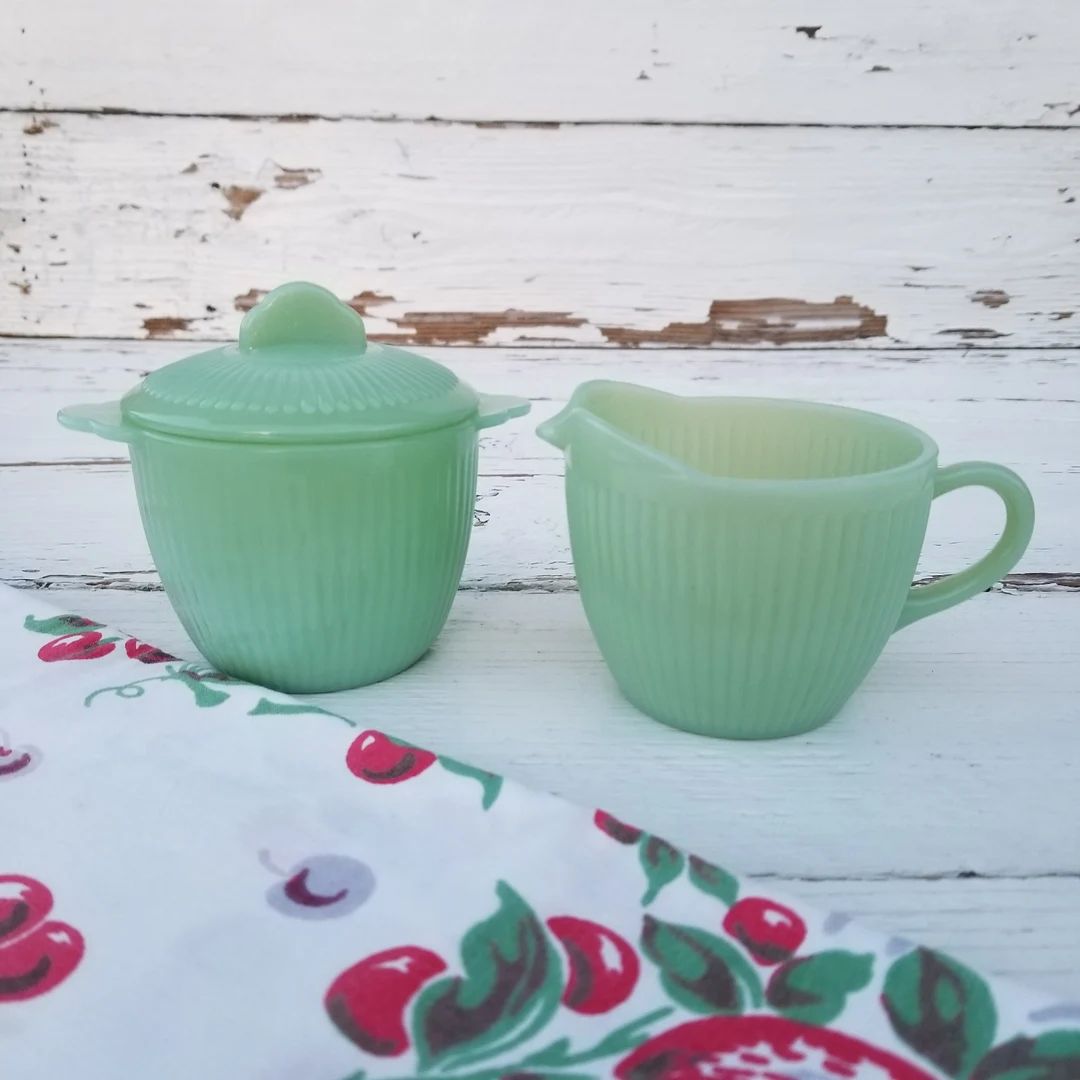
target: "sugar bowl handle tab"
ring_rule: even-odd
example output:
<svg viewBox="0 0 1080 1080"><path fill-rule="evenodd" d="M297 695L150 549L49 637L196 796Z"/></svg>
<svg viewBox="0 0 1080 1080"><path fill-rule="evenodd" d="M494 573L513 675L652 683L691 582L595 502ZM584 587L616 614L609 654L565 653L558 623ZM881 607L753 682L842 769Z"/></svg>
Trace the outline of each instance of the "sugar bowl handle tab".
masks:
<svg viewBox="0 0 1080 1080"><path fill-rule="evenodd" d="M119 400L106 403L96 403L67 406L59 410L57 418L62 425L73 430L92 433L109 440L130 443L135 429L124 418Z"/></svg>
<svg viewBox="0 0 1080 1080"><path fill-rule="evenodd" d="M504 396L480 394L476 425L478 429L482 429L499 425L512 418L522 416L530 412L531 404L529 400L514 396Z"/></svg>
<svg viewBox="0 0 1080 1080"><path fill-rule="evenodd" d="M251 351L274 346L309 345L347 348L354 353L366 351L366 335L362 318L327 289L307 282L293 282L274 289L244 316L239 333L240 350Z"/></svg>

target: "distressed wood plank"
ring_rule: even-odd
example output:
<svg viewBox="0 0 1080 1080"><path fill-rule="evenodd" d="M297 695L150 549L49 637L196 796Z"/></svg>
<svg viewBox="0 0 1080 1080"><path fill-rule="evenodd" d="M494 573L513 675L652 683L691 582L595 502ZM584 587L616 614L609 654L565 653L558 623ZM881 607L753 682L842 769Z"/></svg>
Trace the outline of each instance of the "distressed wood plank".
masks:
<svg viewBox="0 0 1080 1080"><path fill-rule="evenodd" d="M950 347L959 345L1074 346L1079 342L1075 284L1080 266L1080 205L1075 199L1080 148L1069 132L628 127L506 128L362 122L296 124L197 118L59 117L37 134L24 134L25 116L0 116L2 145L21 151L0 154L0 218L5 236L0 332L35 335L232 337L244 307L287 277L321 280L366 313L373 337L416 344L692 346Z"/></svg>
<svg viewBox="0 0 1080 1080"><path fill-rule="evenodd" d="M1078 881L1075 856L1080 842L1080 806L1074 796L1080 773L1075 703L1080 681L1072 644L1080 627L1080 606L1072 596L987 594L895 636L866 682L835 721L809 735L767 743L734 743L681 734L647 719L620 697L595 648L577 596L565 594L462 593L434 650L410 671L374 687L317 697L321 705L546 790L600 805L673 841L750 873L791 878L920 877L965 873ZM162 594L64 591L50 600L117 625L186 657L193 652ZM28 614L38 594L26 593Z"/></svg>
<svg viewBox="0 0 1080 1080"><path fill-rule="evenodd" d="M0 580L13 584L49 579L115 579L156 586L158 580L141 529L128 465L92 465L0 468L0 495L6 512L0 522ZM520 471L529 467L501 458L494 447L483 459L478 487L476 523L462 581L464 589L573 589L573 571L563 503L563 483L560 473ZM997 498L979 489L966 489L936 503L917 572L919 578L957 571L973 563L988 549L1000 531L1002 514ZM1028 461L1007 461L1026 475L1038 507L1037 533L1016 569L1019 574L1076 575L1080 570L1075 508L1080 500L1080 475L1036 472ZM523 434L514 443L527 451L535 437Z"/></svg>
<svg viewBox="0 0 1080 1080"><path fill-rule="evenodd" d="M525 395L544 407L567 401L578 384L599 377L641 382L673 393L792 397L828 401L887 412L924 427L937 435L965 414L984 416L988 431L999 426L1007 430L1018 405L1030 409L1033 422L1024 439L1043 464L1052 467L1054 449L1068 448L1058 467L1077 466L1069 427L1048 436L1055 424L1080 423L1080 393L1080 352L1072 350L783 350L599 350L567 348L552 352L525 348L425 347L423 352L451 368L480 391ZM146 373L208 346L182 341L105 341L0 339L0 450L0 464L112 461L125 456L124 448L63 429L53 419L60 406L77 401L102 401L121 396ZM535 428L536 418L487 432L485 444L501 448L534 471L562 473L558 453L544 443L516 446L517 435ZM988 437L981 447L943 443L944 454L991 454L995 445ZM488 462L488 472L500 467L501 458ZM509 455L504 461L508 472L516 469Z"/></svg>
<svg viewBox="0 0 1080 1080"><path fill-rule="evenodd" d="M261 4L256 18L243 6L191 0L181 10L120 0L79 8L58 0L9 0L0 18L6 57L0 69L0 104L23 107L130 108L157 112L441 117L482 120L653 120L687 122L1021 124L1077 123L1076 8L1069 0L994 0L972 7L919 0L898 6L848 0L691 2L534 0L462 0L447 6L411 0L314 0L300 8L281 0Z"/></svg>
<svg viewBox="0 0 1080 1080"><path fill-rule="evenodd" d="M579 382L604 375L640 381L676 392L783 395L849 403L887 412L926 428L939 441L943 462L988 457L1017 468L1033 488L1038 508L1037 531L1019 573L1064 575L1080 572L1080 547L1073 508L1080 502L1080 410L1074 397L1080 377L1080 357L1066 350L1056 359L986 350L963 357L953 353L705 353L682 351L570 351L553 356L533 350L457 349L432 351L479 389L533 397L534 415L484 437L477 522L464 580L465 588L572 588L573 578L563 505L561 456L532 433L537 422L559 409ZM157 585L139 522L124 448L60 428L53 417L61 404L119 396L144 372L189 350L185 343L84 343L0 342L0 496L7 511L0 521L0 577L10 581L105 579L126 586ZM923 576L955 571L980 556L999 527L1001 508L992 494L971 489L953 494L936 505L919 573Z"/></svg>
<svg viewBox="0 0 1080 1080"><path fill-rule="evenodd" d="M777 881L794 894L851 914L878 929L952 953L978 969L1039 987L1068 1001L1080 1002L1080 879L1057 879L906 881L891 879L848 883L837 882Z"/></svg>

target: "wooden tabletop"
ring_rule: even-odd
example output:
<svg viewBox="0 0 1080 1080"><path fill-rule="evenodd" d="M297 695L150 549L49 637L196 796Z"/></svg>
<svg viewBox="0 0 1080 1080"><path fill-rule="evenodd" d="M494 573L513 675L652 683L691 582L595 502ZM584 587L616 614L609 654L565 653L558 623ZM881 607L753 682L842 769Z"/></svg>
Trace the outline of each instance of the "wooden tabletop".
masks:
<svg viewBox="0 0 1080 1080"><path fill-rule="evenodd" d="M311 2L303 19L241 17L241 7L189 0L179 20L124 0L127 32L104 35L92 15L43 2L0 17L9 50L0 83L0 580L119 627L185 656L194 655L161 590L141 531L125 450L58 427L57 407L118 396L148 370L234 334L243 311L281 281L304 277L328 285L363 313L371 336L428 352L482 391L531 397L534 413L483 438L475 526L461 592L433 652L401 677L322 701L358 720L632 820L716 860L1033 985L1080 1000L1080 377L1079 63L1063 28L1077 23L1071 3L1004 0L961 24L928 0L888 13L851 0L804 4L461 1L444 17L429 3ZM624 702L599 658L580 607L567 540L560 457L532 432L585 378L623 378L682 393L765 394L855 404L912 421L937 439L943 463L981 457L1016 468L1034 492L1038 519L1031 547L1005 585L897 634L861 689L834 722L807 736L762 744L710 741L662 728ZM1001 525L1001 506L988 492L962 491L936 502L918 577L962 569L989 547Z"/></svg>

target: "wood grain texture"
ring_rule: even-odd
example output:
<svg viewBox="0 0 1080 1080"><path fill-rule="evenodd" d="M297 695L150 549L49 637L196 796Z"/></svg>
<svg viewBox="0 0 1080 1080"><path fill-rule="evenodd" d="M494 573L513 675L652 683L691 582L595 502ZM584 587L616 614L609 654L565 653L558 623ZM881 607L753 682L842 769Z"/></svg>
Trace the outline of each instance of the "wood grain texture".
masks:
<svg viewBox="0 0 1080 1080"><path fill-rule="evenodd" d="M544 0L462 0L444 6L415 0L314 0L299 7L282 0L261 3L256 12L243 5L191 0L181 8L116 0L80 7L58 0L7 0L0 17L5 62L0 67L0 104L22 107L123 108L157 112L389 116L528 121L588 120L872 124L1074 124L1078 122L1077 11L1071 0L988 0L978 5L917 0L898 6L852 0L781 0L777 2L693 0L672 5L656 0Z"/></svg>
<svg viewBox="0 0 1080 1080"><path fill-rule="evenodd" d="M927 881L884 880L851 882L776 882L813 901L845 912L878 929L954 953L980 970L1021 981L1080 1004L1080 881L1073 878L1008 880L978 879Z"/></svg>
<svg viewBox="0 0 1080 1080"><path fill-rule="evenodd" d="M605 375L640 381L675 392L789 396L846 403L887 412L925 428L939 441L942 462L988 457L1016 468L1032 486L1039 512L1032 546L1017 569L1023 575L1051 575L1049 584L1080 571L1080 543L1073 510L1080 500L1080 412L1075 395L1080 381L1080 357L1067 349L1053 356L1002 351L861 353L800 352L711 354L680 350L603 352L436 348L432 353L482 391L520 394L534 399L533 415L483 438L476 522L463 583L469 589L573 589L573 573L563 505L562 456L533 434L536 423L559 409L579 382ZM145 372L189 351L190 344L161 342L136 343L25 342L0 344L0 496L6 512L0 518L0 578L12 582L96 583L126 588L158 587L139 521L124 447L60 428L54 414L64 404L118 397ZM990 493L969 489L936 504L919 572L923 576L956 571L980 556L1000 527L1001 507Z"/></svg>
<svg viewBox="0 0 1080 1080"><path fill-rule="evenodd" d="M1080 340L1075 287L1080 267L1080 203L1075 202L1080 148L1069 132L638 127L487 128L419 123L231 121L205 118L52 116L39 132L23 115L0 115L0 218L3 231L0 334L215 338L234 336L242 312L265 290L291 277L322 281L365 313L372 336L402 343L467 345L697 347L1075 346Z"/></svg>

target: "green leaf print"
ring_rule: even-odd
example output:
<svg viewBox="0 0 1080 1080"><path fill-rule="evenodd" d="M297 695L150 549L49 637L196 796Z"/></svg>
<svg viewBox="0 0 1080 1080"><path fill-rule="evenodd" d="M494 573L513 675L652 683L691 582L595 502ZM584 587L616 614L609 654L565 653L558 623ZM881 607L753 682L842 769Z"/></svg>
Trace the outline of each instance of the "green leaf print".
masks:
<svg viewBox="0 0 1080 1080"><path fill-rule="evenodd" d="M997 1021L995 1006L989 988L978 975L960 963L932 950L920 948L908 954L892 965L886 977L882 1002L894 1031L911 1048L953 1078L966 1078L992 1045Z"/></svg>
<svg viewBox="0 0 1080 1080"><path fill-rule="evenodd" d="M183 684L191 690L194 696L196 705L201 708L215 706L227 701L230 695L226 692L207 685L207 678L198 673L181 669L177 676Z"/></svg>
<svg viewBox="0 0 1080 1080"><path fill-rule="evenodd" d="M248 712L248 716L275 715L291 715L314 714L329 716L338 719L352 727L356 726L355 722L341 715L314 705L302 703L276 702L266 698L260 698L257 704Z"/></svg>
<svg viewBox="0 0 1080 1080"><path fill-rule="evenodd" d="M692 854L688 861L690 882L701 891L718 899L729 906L734 903L738 895L738 883L735 877L723 869Z"/></svg>
<svg viewBox="0 0 1080 1080"><path fill-rule="evenodd" d="M104 625L78 615L70 614L64 614L42 619L37 619L31 615L25 616L24 623L25 629L55 637L71 634L73 630L100 629Z"/></svg>
<svg viewBox="0 0 1080 1080"><path fill-rule="evenodd" d="M493 805L500 793L503 782L503 777L497 774L470 766L456 759L440 754L438 759L443 768L452 773L475 780L480 783L483 793L481 803L482 809L487 810Z"/></svg>
<svg viewBox="0 0 1080 1080"><path fill-rule="evenodd" d="M526 903L505 881L498 884L499 909L492 916L470 928L460 944L464 975L443 978L426 988L419 998L411 1021L422 1072L434 1066L457 1068L504 1053L530 1038L549 1021L558 1008L563 983L560 961L541 922Z"/></svg>
<svg viewBox="0 0 1080 1080"><path fill-rule="evenodd" d="M1057 1030L1044 1033L1036 1037L1018 1037L1004 1043L990 1051L974 1068L969 1080L1074 1080L1080 1076L1080 1030Z"/></svg>
<svg viewBox="0 0 1080 1080"><path fill-rule="evenodd" d="M653 902L664 887L679 876L684 864L684 856L680 851L661 838L646 834L639 841L639 859L648 879L648 885L641 902L644 907Z"/></svg>
<svg viewBox="0 0 1080 1080"><path fill-rule="evenodd" d="M646 914L644 920L641 941L644 953L660 968L663 986L672 1000L693 1012L735 1014L743 1012L748 1004L761 1005L762 995L759 977L749 962L735 946L715 935L695 927L665 923Z"/></svg>
<svg viewBox="0 0 1080 1080"><path fill-rule="evenodd" d="M103 694L111 694L124 699L136 699L144 696L147 684L155 683L180 682L191 690L199 707L213 707L229 699L229 694L206 684L212 681L235 681L226 676L200 668L183 666L177 667L172 664L166 664L163 669L165 674L134 681L116 686L105 687L94 691L85 698L84 705L89 707L97 697Z"/></svg>
<svg viewBox="0 0 1080 1080"><path fill-rule="evenodd" d="M873 976L873 955L857 954L840 950L832 950L788 961L773 972L766 990L766 999L771 1006L791 1019L819 1026L827 1025L844 1011L847 995L865 988Z"/></svg>
<svg viewBox="0 0 1080 1080"><path fill-rule="evenodd" d="M533 1077L535 1066L559 1069L578 1066L622 1054L642 1044L648 1037L647 1028L664 1019L674 1011L671 1007L662 1007L637 1018L606 1034L596 1044L583 1049L573 1050L569 1038L562 1037L542 1049L531 1053L516 1067L513 1075L523 1074Z"/></svg>

